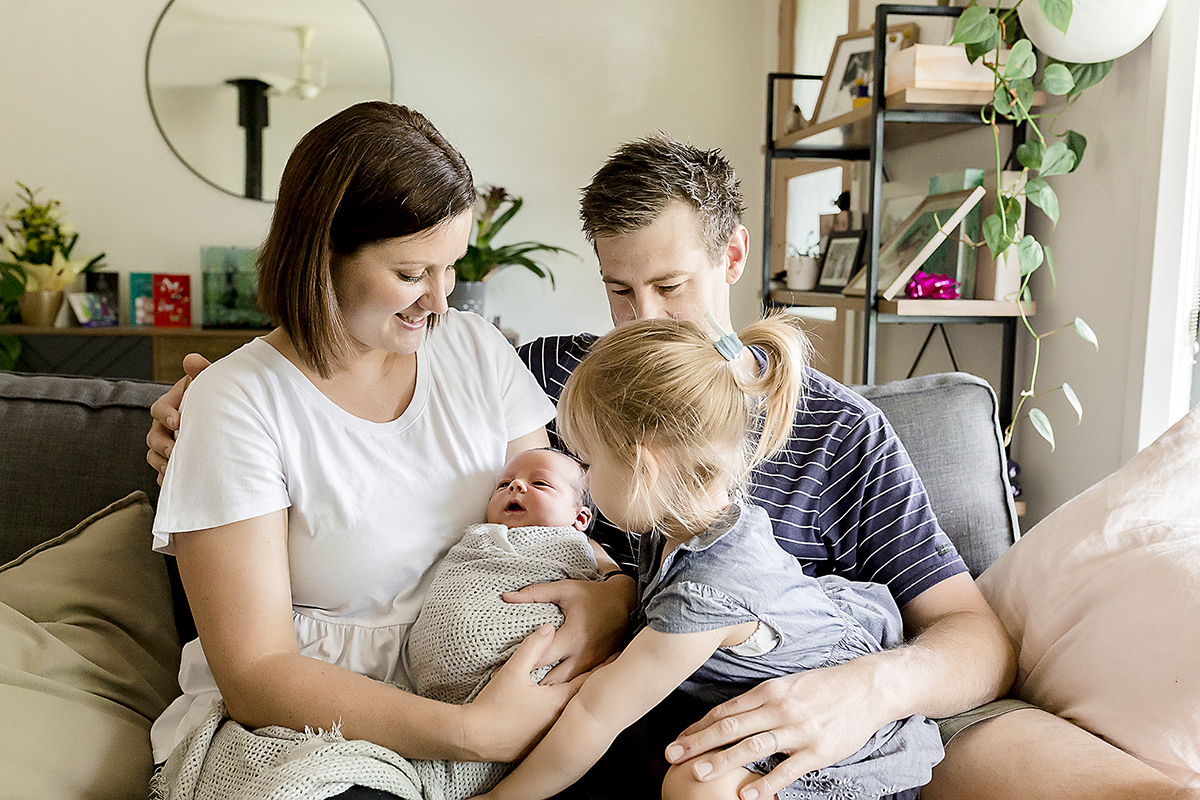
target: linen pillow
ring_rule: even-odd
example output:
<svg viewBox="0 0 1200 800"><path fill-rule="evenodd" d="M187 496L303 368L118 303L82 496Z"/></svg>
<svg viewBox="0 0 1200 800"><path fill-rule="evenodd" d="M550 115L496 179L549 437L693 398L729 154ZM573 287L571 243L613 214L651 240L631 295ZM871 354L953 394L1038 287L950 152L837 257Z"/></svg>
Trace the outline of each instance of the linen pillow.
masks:
<svg viewBox="0 0 1200 800"><path fill-rule="evenodd" d="M0 732L0 785L9 796L26 798L145 797L152 765L149 736L150 724L180 692L177 683L180 647L174 623L169 582L163 557L151 551L152 510L144 493L136 492L96 513L71 530L36 547L0 569L0 705L6 718Z"/></svg>
<svg viewBox="0 0 1200 800"><path fill-rule="evenodd" d="M979 577L978 585L1004 623L1019 655L1016 695L1085 727L1185 784L1200 786L1200 605L1200 410L1199 406L1125 466L1049 515Z"/></svg>

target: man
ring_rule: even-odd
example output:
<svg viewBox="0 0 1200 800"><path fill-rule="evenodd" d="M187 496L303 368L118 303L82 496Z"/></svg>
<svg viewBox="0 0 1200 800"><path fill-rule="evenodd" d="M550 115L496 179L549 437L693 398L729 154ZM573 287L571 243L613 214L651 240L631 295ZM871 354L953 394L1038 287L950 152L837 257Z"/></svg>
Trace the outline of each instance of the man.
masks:
<svg viewBox="0 0 1200 800"><path fill-rule="evenodd" d="M754 474L751 494L770 514L777 538L812 574L833 573L887 584L900 605L909 639L905 646L832 667L770 681L704 715L665 704L622 753L618 765L631 774L632 792L658 786L628 761L640 743L646 762L659 761L664 748L673 763L710 753L696 762L697 777L714 776L777 750L789 756L773 773L744 787L741 800L768 798L810 770L830 765L858 750L883 724L915 714L941 719L965 712L1004 694L1014 678L1015 659L1006 634L933 517L925 492L902 446L878 411L838 383L809 369L804 404L798 409L790 447ZM749 253L749 235L742 221L743 203L735 173L718 151L702 151L659 136L626 144L604 165L584 192L581 211L585 233L596 250L614 324L642 318L673 317L733 330L729 310L730 288L742 275ZM1032 707L985 706L970 718L980 720L955 736L923 797L1195 797L1152 769L1067 722ZM583 618L612 617L611 608L632 605L631 581L616 579L587 588L568 581L531 587L519 594L528 602L557 602L569 619L547 660L565 659L550 678L578 673L603 659L607 638L584 633ZM541 338L520 348L522 357L553 400L595 336ZM148 439L150 464L164 468L186 378L154 406L155 425ZM626 536L601 522L594 534L623 564L631 564ZM189 356L189 373L203 363Z"/></svg>

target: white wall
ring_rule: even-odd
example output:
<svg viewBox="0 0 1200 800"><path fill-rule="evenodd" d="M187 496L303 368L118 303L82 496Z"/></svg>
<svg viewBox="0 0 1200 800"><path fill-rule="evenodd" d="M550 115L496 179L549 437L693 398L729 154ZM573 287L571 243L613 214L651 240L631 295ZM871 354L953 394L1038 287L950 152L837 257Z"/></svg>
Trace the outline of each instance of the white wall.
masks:
<svg viewBox="0 0 1200 800"><path fill-rule="evenodd" d="M526 339L542 334L607 330L610 325L595 260L578 229L578 192L618 143L661 129L701 147L722 147L741 177L751 232L761 231L762 161L765 74L775 63L777 0L614 0L602 3L564 3L557 0L454 0L440 4L411 0L367 0L393 50L397 100L421 110L464 152L480 183L497 183L526 198L526 206L504 233L513 239L533 239L574 249L582 258L559 257L549 260L559 281L557 292L527 272L512 270L495 277L489 308ZM63 201L67 218L81 230L77 255L107 251L109 267L119 271L180 271L198 275L201 245L257 246L267 229L271 206L226 195L200 181L178 161L158 134L143 87L145 50L162 5L156 2L63 0L0 0L0 108L4 108L0 153L0 203L14 198L17 179ZM753 265L734 295L734 322L745 323L758 312L758 268Z"/></svg>

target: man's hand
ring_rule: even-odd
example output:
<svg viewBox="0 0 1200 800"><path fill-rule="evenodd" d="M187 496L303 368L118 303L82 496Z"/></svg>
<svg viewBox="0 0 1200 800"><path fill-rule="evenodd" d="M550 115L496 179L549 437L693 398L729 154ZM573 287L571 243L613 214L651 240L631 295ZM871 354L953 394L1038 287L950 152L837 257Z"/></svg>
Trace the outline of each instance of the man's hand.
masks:
<svg viewBox="0 0 1200 800"><path fill-rule="evenodd" d="M601 582L566 580L534 585L501 596L509 603L551 603L560 607L566 619L539 665L559 662L541 681L546 684L568 681L602 663L626 643L629 614L635 604L636 584L630 576L618 575Z"/></svg>
<svg viewBox="0 0 1200 800"><path fill-rule="evenodd" d="M158 472L157 481L161 486L169 458L174 445L174 434L179 429L180 419L179 411L185 391L191 381L212 363L200 355L193 352L184 358L183 365L186 374L170 389L152 404L150 411L153 419L152 425L146 440L148 448L147 461Z"/></svg>
<svg viewBox="0 0 1200 800"><path fill-rule="evenodd" d="M745 800L770 797L811 770L826 767L854 754L881 728L892 720L872 702L868 689L873 683L871 657L862 657L842 664L769 680L742 695L715 707L702 719L685 730L666 750L667 761L678 764L708 754L691 765L696 777L704 782L725 774L731 769L779 752L789 757L768 775L747 784L739 794Z"/></svg>

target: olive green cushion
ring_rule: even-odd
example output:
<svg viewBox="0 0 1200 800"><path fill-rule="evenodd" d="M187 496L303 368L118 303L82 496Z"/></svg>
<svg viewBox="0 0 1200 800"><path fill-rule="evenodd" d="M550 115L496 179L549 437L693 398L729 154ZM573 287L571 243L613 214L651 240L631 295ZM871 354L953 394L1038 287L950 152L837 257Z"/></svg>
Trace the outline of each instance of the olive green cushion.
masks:
<svg viewBox="0 0 1200 800"><path fill-rule="evenodd" d="M179 693L177 681L180 647L174 624L170 589L164 560L151 550L152 510L144 493L136 492L96 513L71 530L36 547L0 569L0 706L6 719L0 729L0 783L5 796L28 798L144 797L152 766L149 725Z"/></svg>

